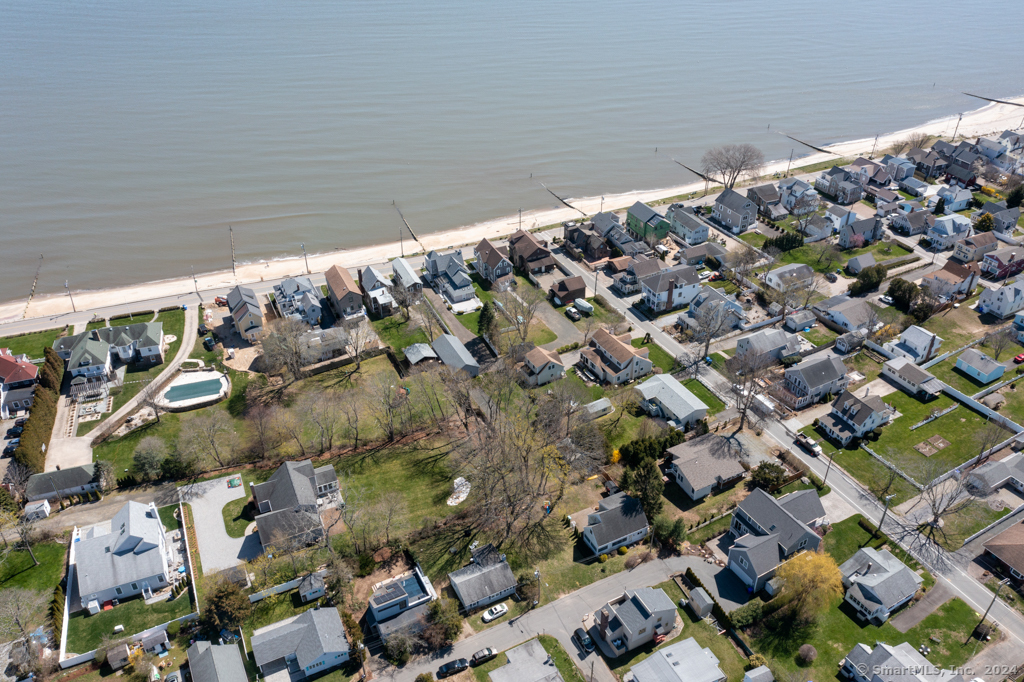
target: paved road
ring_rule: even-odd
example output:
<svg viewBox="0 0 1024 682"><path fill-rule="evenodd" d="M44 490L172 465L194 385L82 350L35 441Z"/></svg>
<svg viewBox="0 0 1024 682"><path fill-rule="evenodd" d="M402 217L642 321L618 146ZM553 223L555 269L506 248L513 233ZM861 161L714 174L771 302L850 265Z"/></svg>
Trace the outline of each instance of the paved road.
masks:
<svg viewBox="0 0 1024 682"><path fill-rule="evenodd" d="M182 501L191 505L196 527L196 533L204 574L216 572L231 568L247 560L259 555L262 550L257 533L251 534L243 538L232 538L227 534L221 510L228 502L248 496L249 492L244 486L229 488L227 484L228 478L222 477L185 486L179 489Z"/></svg>

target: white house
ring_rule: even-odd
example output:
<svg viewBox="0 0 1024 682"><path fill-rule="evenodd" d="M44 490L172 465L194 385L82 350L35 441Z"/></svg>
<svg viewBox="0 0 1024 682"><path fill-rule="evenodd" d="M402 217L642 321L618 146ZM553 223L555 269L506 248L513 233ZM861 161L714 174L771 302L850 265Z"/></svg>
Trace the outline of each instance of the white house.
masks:
<svg viewBox="0 0 1024 682"><path fill-rule="evenodd" d="M598 510L588 515L587 523L582 532L583 540L595 555L609 554L620 547L635 543L646 537L649 531L649 523L639 501L623 492L619 492L602 499L598 505Z"/></svg>
<svg viewBox="0 0 1024 682"><path fill-rule="evenodd" d="M973 235L973 230L970 219L960 214L952 214L937 217L934 225L928 229L927 236L934 247L941 249L952 248L956 242L967 238Z"/></svg>
<svg viewBox="0 0 1024 682"><path fill-rule="evenodd" d="M702 281L694 268L688 265L677 265L650 275L640 280L640 284L643 300L648 307L657 312L676 309L689 304L701 290Z"/></svg>
<svg viewBox="0 0 1024 682"><path fill-rule="evenodd" d="M634 682L726 682L727 677L719 667L719 660L709 647L702 647L692 636L686 639L654 651L649 657L633 666L630 671ZM769 682L758 679L750 682Z"/></svg>
<svg viewBox="0 0 1024 682"><path fill-rule="evenodd" d="M23 517L30 521L36 521L48 517L51 511L51 508L48 500L45 499L33 502L30 502L24 506Z"/></svg>
<svg viewBox="0 0 1024 682"><path fill-rule="evenodd" d="M507 562L505 554L499 554L491 543L472 551L472 559L469 565L448 574L450 584L463 606L468 611L486 606L511 596L518 586L518 582Z"/></svg>
<svg viewBox="0 0 1024 682"><path fill-rule="evenodd" d="M765 281L768 286L779 291L791 291L809 286L813 282L814 272L810 266L800 263L794 263L780 266L768 272Z"/></svg>
<svg viewBox="0 0 1024 682"><path fill-rule="evenodd" d="M808 359L785 370L783 386L773 385L773 395L777 397L792 409L801 409L818 401L830 394L834 395L845 389L849 383L846 368L841 359L833 355L826 355L815 359Z"/></svg>
<svg viewBox="0 0 1024 682"><path fill-rule="evenodd" d="M877 396L858 397L848 391L844 391L832 404L831 412L819 418L818 428L833 440L846 446L855 438L863 438L867 434L889 422L894 412L893 408L885 404L883 400Z"/></svg>
<svg viewBox="0 0 1024 682"><path fill-rule="evenodd" d="M853 682L964 682L964 676L958 672L943 670L927 659L907 641L894 646L879 642L873 647L859 642L846 656L841 663L840 672L841 676Z"/></svg>
<svg viewBox="0 0 1024 682"><path fill-rule="evenodd" d="M628 589L619 597L609 602L594 613L599 635L611 648L618 655L634 649L653 640L657 637L669 633L674 627L677 614L675 605L663 590L649 587L644 587L637 589Z"/></svg>
<svg viewBox="0 0 1024 682"><path fill-rule="evenodd" d="M944 186L929 200L929 207L935 208L940 198L944 200L944 214L950 214L967 209L970 205L973 199L973 195L969 190L960 187Z"/></svg>
<svg viewBox="0 0 1024 682"><path fill-rule="evenodd" d="M689 498L696 501L702 499L713 492L716 488L720 489L742 478L745 472L742 458L737 450L731 448L725 439L721 436L709 433L671 447L666 452L667 457L671 463L668 472L683 491Z"/></svg>
<svg viewBox="0 0 1024 682"><path fill-rule="evenodd" d="M149 599L155 592L170 586L170 571L174 556L165 539L165 532L154 502L146 505L130 500L110 520L81 531L79 540L75 545L75 561L72 572L77 584L80 601L76 608L86 608L93 614L98 613L105 602L117 599L123 601L130 597L142 595Z"/></svg>
<svg viewBox="0 0 1024 682"><path fill-rule="evenodd" d="M939 395L942 390L941 382L928 372L915 365L913 361L904 356L898 356L883 363L883 374L912 396L923 394L925 398Z"/></svg>
<svg viewBox="0 0 1024 682"><path fill-rule="evenodd" d="M972 293L977 285L981 273L979 265L975 262L958 263L950 259L944 264L942 268L927 275L922 278L920 284L921 288L927 288L936 296L949 298Z"/></svg>
<svg viewBox="0 0 1024 682"><path fill-rule="evenodd" d="M822 317L845 331L853 331L857 329L865 329L871 324L874 317L874 312L870 305L863 299L849 297L845 295L839 295L816 304L814 308Z"/></svg>
<svg viewBox="0 0 1024 682"><path fill-rule="evenodd" d="M853 211L837 205L832 205L826 210L825 217L832 225L836 231L843 227L851 224L856 221L857 216Z"/></svg>
<svg viewBox="0 0 1024 682"><path fill-rule="evenodd" d="M639 378L652 372L653 364L648 356L649 352L647 348L634 348L631 344L631 336L627 333L616 337L605 330L601 329L592 335L589 345L580 351L580 357L585 367L596 376L599 381L616 385Z"/></svg>
<svg viewBox="0 0 1024 682"><path fill-rule="evenodd" d="M251 640L254 660L263 677L269 678L276 673L284 672L293 679L311 676L323 672L348 661L350 654L349 644L339 611L334 607L308 610L296 616L290 617L254 631Z"/></svg>
<svg viewBox="0 0 1024 682"><path fill-rule="evenodd" d="M1003 319L1013 315L1024 308L1024 283L1015 281L1004 285L998 289L983 288L976 308L978 313L987 313Z"/></svg>
<svg viewBox="0 0 1024 682"><path fill-rule="evenodd" d="M61 358L67 360L67 370L75 377L82 376L88 378L109 376L112 371L112 362L158 364L163 361L163 338L161 322L142 322L129 325L119 325L90 330L79 334L58 339L53 343L53 348Z"/></svg>
<svg viewBox="0 0 1024 682"><path fill-rule="evenodd" d="M533 386L542 386L565 376L565 367L559 355L556 351L544 349L540 347L535 347L525 355L520 369L524 376L528 385Z"/></svg>
<svg viewBox="0 0 1024 682"><path fill-rule="evenodd" d="M887 620L892 612L908 602L917 592L924 579L900 561L887 549L879 550L869 547L863 547L839 567L843 584L846 589L845 601L853 607L860 618L879 624Z"/></svg>
<svg viewBox="0 0 1024 682"><path fill-rule="evenodd" d="M884 348L894 354L908 358L917 365L923 363L938 355L943 339L927 329L916 325L912 325L902 332L898 342L888 342L884 344Z"/></svg>
<svg viewBox="0 0 1024 682"><path fill-rule="evenodd" d="M680 428L691 426L706 416L708 407L676 379L671 374L659 374L651 377L635 388L643 400L642 405L650 415L663 418Z"/></svg>
<svg viewBox="0 0 1024 682"><path fill-rule="evenodd" d="M671 226L671 230L681 237L688 245L693 246L703 243L708 239L709 227L707 223L695 216L692 209L679 204L673 204L667 212L667 217Z"/></svg>
<svg viewBox="0 0 1024 682"><path fill-rule="evenodd" d="M953 257L963 262L974 262L983 260L985 254L989 253L997 249L1000 243L994 233L989 232L974 235L956 243L954 247L954 252Z"/></svg>
<svg viewBox="0 0 1024 682"><path fill-rule="evenodd" d="M811 185L794 177L782 179L779 184L779 189L782 205L791 213L796 216L801 216L816 210L820 202L820 195Z"/></svg>

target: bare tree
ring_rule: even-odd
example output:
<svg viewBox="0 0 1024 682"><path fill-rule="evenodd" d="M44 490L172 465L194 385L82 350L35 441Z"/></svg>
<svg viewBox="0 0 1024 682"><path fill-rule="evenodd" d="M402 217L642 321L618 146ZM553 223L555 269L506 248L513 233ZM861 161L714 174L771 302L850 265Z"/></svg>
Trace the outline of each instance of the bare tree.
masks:
<svg viewBox="0 0 1024 682"><path fill-rule="evenodd" d="M926 145L930 142L932 136L923 132L914 132L909 135L906 140L907 145L912 149L915 148L924 149Z"/></svg>
<svg viewBox="0 0 1024 682"><path fill-rule="evenodd" d="M729 312L723 301L710 301L699 307L693 317L695 324L693 332L695 340L703 345L703 357L707 357L711 343L721 332L727 328L729 317Z"/></svg>
<svg viewBox="0 0 1024 682"><path fill-rule="evenodd" d="M374 421L381 430L382 434L386 440L391 441L395 438L398 427L399 409L403 399L389 375L384 373L374 375L367 383L368 399L367 409Z"/></svg>
<svg viewBox="0 0 1024 682"><path fill-rule="evenodd" d="M745 143L736 145L726 145L712 148L705 153L701 160L701 167L704 174L720 181L726 188L732 188L741 177L758 175L765 164L764 154L753 144Z"/></svg>
<svg viewBox="0 0 1024 682"><path fill-rule="evenodd" d="M29 554L33 562L33 566L38 566L39 562L35 556L32 544L35 522L26 515L24 515L18 520L17 531L21 545Z"/></svg>
<svg viewBox="0 0 1024 682"><path fill-rule="evenodd" d="M596 317L592 314L591 314L584 317L582 323L584 335L583 344L587 344L588 341L592 333L602 326L601 325Z"/></svg>
<svg viewBox="0 0 1024 682"><path fill-rule="evenodd" d="M805 286L798 287L790 292L792 304L796 307L808 307L816 295L820 294L827 287L825 278L819 273L814 273L809 283Z"/></svg>
<svg viewBox="0 0 1024 682"><path fill-rule="evenodd" d="M831 268L834 263L840 258L840 251L837 245L832 242L827 238L813 244L812 253L817 255L816 263L823 263L826 270Z"/></svg>
<svg viewBox="0 0 1024 682"><path fill-rule="evenodd" d="M437 372L421 372L413 376L412 381L416 387L413 393L419 407L425 412L429 414L436 430L441 433L448 425L450 414L450 406L447 399L444 385Z"/></svg>
<svg viewBox="0 0 1024 682"><path fill-rule="evenodd" d="M391 293L396 303L402 311L404 320L410 320L410 309L421 299L421 293L416 290L407 288L399 283L396 282L392 288Z"/></svg>
<svg viewBox="0 0 1024 682"><path fill-rule="evenodd" d="M287 318L280 318L270 323L269 332L262 342L262 365L266 372L279 372L290 375L293 382L301 379L306 375L303 369L310 361L308 349L302 338L310 329L303 321Z"/></svg>
<svg viewBox="0 0 1024 682"><path fill-rule="evenodd" d="M1012 434L1001 426L999 423L989 418L984 428L974 436L975 444L979 452L978 465L984 464L993 453L985 453L1009 438Z"/></svg>
<svg viewBox="0 0 1024 682"><path fill-rule="evenodd" d="M356 370L361 369L361 361L366 351L376 346L377 336L369 322L364 319L360 319L348 328L349 341L352 353L356 360Z"/></svg>
<svg viewBox="0 0 1024 682"><path fill-rule="evenodd" d="M7 534L14 531L18 525L19 517L15 512L0 508L0 537L2 537L4 544L4 551L0 553L0 567L5 562L9 555L9 551L11 547L8 542Z"/></svg>
<svg viewBox="0 0 1024 682"><path fill-rule="evenodd" d="M434 312L425 298L422 298L413 305L413 316L427 335L429 341L432 342L435 337L435 329L439 330Z"/></svg>
<svg viewBox="0 0 1024 682"><path fill-rule="evenodd" d="M375 505L376 510L380 517L382 524L386 543L390 542L392 533L400 530L399 524L407 512L407 507L404 496L396 490L386 490Z"/></svg>
<svg viewBox="0 0 1024 682"><path fill-rule="evenodd" d="M42 622L42 611L47 598L46 594L18 587L8 587L0 591L0 638L4 642L27 637L37 624Z"/></svg>
<svg viewBox="0 0 1024 682"><path fill-rule="evenodd" d="M730 382L730 392L734 400L736 409L741 418L736 431L742 430L748 421L756 424L769 415L764 414L757 399L765 393L767 383L764 379L776 364L775 358L768 354L750 351L740 356L736 356L727 363L727 375Z"/></svg>
<svg viewBox="0 0 1024 682"><path fill-rule="evenodd" d="M211 461L218 466L226 466L234 461L235 433L231 419L224 410L207 410L188 420L183 420L178 441L178 448L194 454L201 461Z"/></svg>
<svg viewBox="0 0 1024 682"><path fill-rule="evenodd" d="M160 423L160 415L161 409L158 400L160 393L155 383L151 381L142 389L139 395L139 403L144 407L152 410L157 423Z"/></svg>
<svg viewBox="0 0 1024 682"><path fill-rule="evenodd" d="M475 416L474 406L470 394L471 386L468 375L465 371L444 365L439 370L438 375L444 387L447 402L451 405L465 432L469 433L471 422Z"/></svg>
<svg viewBox="0 0 1024 682"><path fill-rule="evenodd" d="M892 142L888 148L889 153L893 156L899 156L904 152L908 150L911 146L907 139L900 139Z"/></svg>
<svg viewBox="0 0 1024 682"><path fill-rule="evenodd" d="M756 250L743 243L738 249L728 252L727 258L730 266L738 273L745 273L761 260L761 256Z"/></svg>
<svg viewBox="0 0 1024 682"><path fill-rule="evenodd" d="M992 349L994 358L997 362L1002 352L1015 343L1015 334L1011 328L1007 326L991 334L986 337L984 343Z"/></svg>
<svg viewBox="0 0 1024 682"><path fill-rule="evenodd" d="M276 414L277 428L299 447L301 459L306 457L306 446L304 436L304 420L299 417L294 410L279 409Z"/></svg>
<svg viewBox="0 0 1024 682"><path fill-rule="evenodd" d="M693 347L687 347L683 348L675 358L675 365L678 370L681 379L685 380L690 379L697 379L699 375L704 356L700 356Z"/></svg>
<svg viewBox="0 0 1024 682"><path fill-rule="evenodd" d="M340 430L343 417L342 404L346 400L340 394L330 391L315 391L303 394L298 404L299 412L304 415L311 432L313 440L311 447L316 448L318 453L330 452L333 448L335 438Z"/></svg>
<svg viewBox="0 0 1024 682"><path fill-rule="evenodd" d="M949 539L945 527L947 520L953 516L971 513L977 502L969 490L967 473L958 471L943 481L938 481L938 476L934 477L924 488L914 504L904 515L916 524L916 530L924 542L931 542L940 547ZM911 542L919 541L911 535L905 534L905 539ZM936 467L931 467L929 473L940 470Z"/></svg>
<svg viewBox="0 0 1024 682"><path fill-rule="evenodd" d="M281 428L280 406L259 403L251 406L246 410L245 418L251 438L251 446L261 459L267 458L280 447L285 437L284 433Z"/></svg>
<svg viewBox="0 0 1024 682"><path fill-rule="evenodd" d="M587 420L588 413L584 406L589 402L588 388L581 383L565 381L560 381L552 384L547 394L538 406L537 420L549 435L550 440L554 442L569 437L574 428L578 426L581 421Z"/></svg>
<svg viewBox="0 0 1024 682"><path fill-rule="evenodd" d="M3 478L2 483L6 485L13 497L17 500L23 500L25 497L26 488L28 480L33 474L32 470L24 464L13 459L9 460L7 470Z"/></svg>
<svg viewBox="0 0 1024 682"><path fill-rule="evenodd" d="M507 290L498 294L498 299L515 334L517 344L521 345L527 342L531 326L539 306L545 303L546 299L542 291L534 287L520 287L518 291L514 292Z"/></svg>
<svg viewBox="0 0 1024 682"><path fill-rule="evenodd" d="M346 428L346 435L352 443L352 450L358 450L360 439L360 416L362 412L365 401L364 393L360 390L346 392L346 399L342 401L340 407L342 416L345 422Z"/></svg>
<svg viewBox="0 0 1024 682"><path fill-rule="evenodd" d="M775 264L782 253L782 250L774 246L769 246L769 247L762 249L763 258L760 264L760 272L762 279L765 277Z"/></svg>

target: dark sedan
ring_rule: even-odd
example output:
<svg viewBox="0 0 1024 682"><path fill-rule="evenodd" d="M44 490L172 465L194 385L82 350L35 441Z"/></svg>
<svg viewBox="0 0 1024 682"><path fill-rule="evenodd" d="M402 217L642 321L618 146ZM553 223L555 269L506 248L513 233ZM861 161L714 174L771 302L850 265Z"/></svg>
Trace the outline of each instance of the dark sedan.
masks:
<svg viewBox="0 0 1024 682"><path fill-rule="evenodd" d="M458 673L467 670L469 667L469 663L466 659L462 658L443 664L438 670L438 678L441 679Z"/></svg>

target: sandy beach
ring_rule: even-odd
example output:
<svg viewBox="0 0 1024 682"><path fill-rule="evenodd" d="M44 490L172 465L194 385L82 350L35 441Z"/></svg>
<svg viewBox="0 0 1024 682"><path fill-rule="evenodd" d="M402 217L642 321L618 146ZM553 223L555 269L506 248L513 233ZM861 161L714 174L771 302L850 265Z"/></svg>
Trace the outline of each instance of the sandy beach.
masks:
<svg viewBox="0 0 1024 682"><path fill-rule="evenodd" d="M79 311L192 293L196 286L201 291L304 274L305 268L302 256L292 258L237 265L235 274L229 269L196 275L196 283L187 278L148 282L121 288L72 292ZM795 159L794 166L806 166L835 158L868 155L875 145L875 156L880 157L893 142L915 132L946 137L952 135L957 124L957 115L880 136L876 142L871 138L843 142L824 147L836 155L817 153ZM475 243L482 239L507 236L519 227L519 214L420 236L418 245L407 239L404 244L405 255ZM1024 111L1019 107L992 103L964 115L957 131L957 139L976 137L1019 127ZM334 265L353 268L384 262L401 254L403 248L397 241L369 247L308 255L310 272L322 272ZM0 325L25 318L35 318L71 313L72 307L67 295L52 294L34 298L26 309L26 299L0 303ZM603 196L603 209L615 211L627 208L636 201L650 202L703 189L704 182ZM529 229L580 217L579 212L563 207L523 212L522 227ZM598 212L602 204L602 196L568 199L588 215ZM788 158L767 163L763 172L768 175L787 170ZM1012 101L1024 103L1024 97Z"/></svg>

